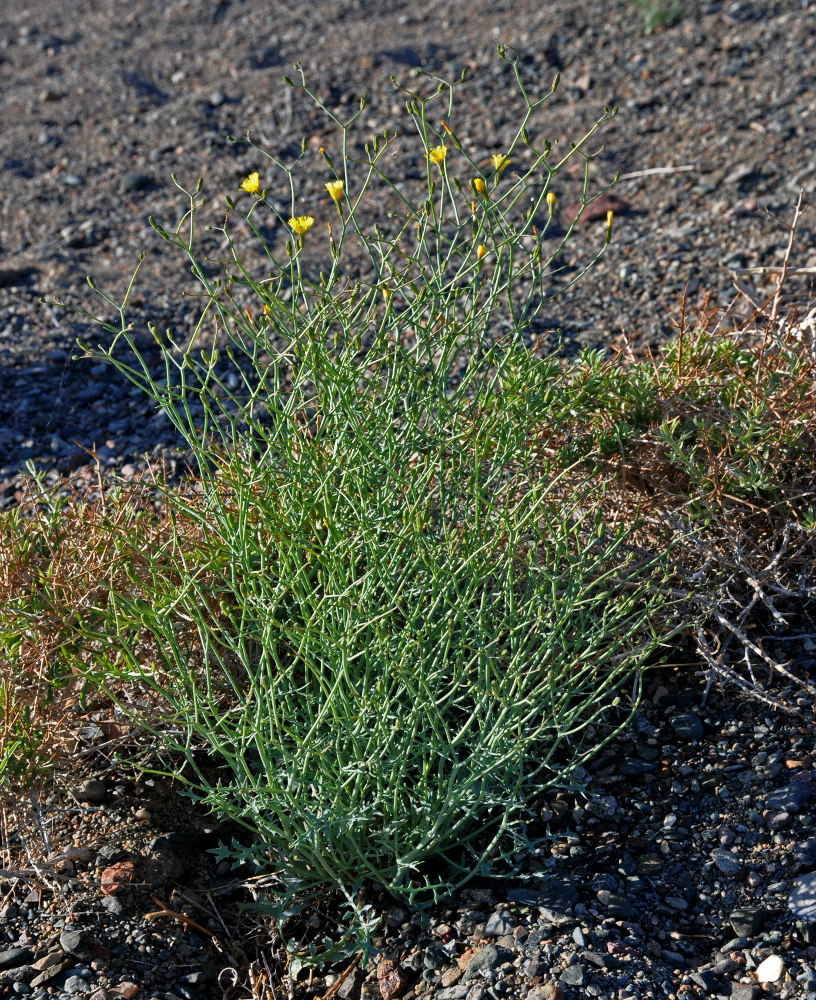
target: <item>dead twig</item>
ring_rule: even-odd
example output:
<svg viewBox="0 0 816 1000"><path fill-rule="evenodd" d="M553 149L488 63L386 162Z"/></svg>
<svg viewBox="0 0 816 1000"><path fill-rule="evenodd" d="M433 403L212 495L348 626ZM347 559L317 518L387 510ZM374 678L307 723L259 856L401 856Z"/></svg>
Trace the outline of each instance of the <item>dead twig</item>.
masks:
<svg viewBox="0 0 816 1000"><path fill-rule="evenodd" d="M796 228L802 212L801 207L805 190L801 189L790 230L788 243L783 260L782 269L773 300L771 316L771 322L775 324L777 317L778 309L782 290L788 270L788 264L793 245Z"/></svg>
<svg viewBox="0 0 816 1000"><path fill-rule="evenodd" d="M619 180L626 180L651 175L664 175L682 172L694 171L697 168L695 164L687 164L689 165L657 167L627 173L620 175Z"/></svg>
<svg viewBox="0 0 816 1000"><path fill-rule="evenodd" d="M362 952L358 952L350 964L332 985L328 991L319 1000L329 1000L340 988L359 962L362 956Z"/></svg>
<svg viewBox="0 0 816 1000"><path fill-rule="evenodd" d="M165 917L178 920L183 923L188 927L196 930L212 940L216 940L215 934L184 914L168 908L163 904L156 897L152 896L153 901L162 909L144 914L142 919L149 920Z"/></svg>

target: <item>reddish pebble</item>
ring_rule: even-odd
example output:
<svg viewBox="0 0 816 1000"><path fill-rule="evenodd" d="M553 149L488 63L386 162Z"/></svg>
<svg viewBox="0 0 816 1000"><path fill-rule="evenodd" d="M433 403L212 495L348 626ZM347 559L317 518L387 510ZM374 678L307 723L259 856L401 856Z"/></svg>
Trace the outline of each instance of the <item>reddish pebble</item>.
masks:
<svg viewBox="0 0 816 1000"><path fill-rule="evenodd" d="M127 1000L131 1000L138 995L138 987L135 983L129 982L125 982L107 991L112 995L124 998Z"/></svg>
<svg viewBox="0 0 816 1000"><path fill-rule="evenodd" d="M103 895L112 895L117 893L127 884L133 881L135 869L134 863L127 861L122 861L107 868L102 872L101 879L101 891Z"/></svg>
<svg viewBox="0 0 816 1000"><path fill-rule="evenodd" d="M378 983L383 1000L393 1000L402 996L407 988L407 978L404 972L396 963L389 959L385 959L380 962L377 971Z"/></svg>

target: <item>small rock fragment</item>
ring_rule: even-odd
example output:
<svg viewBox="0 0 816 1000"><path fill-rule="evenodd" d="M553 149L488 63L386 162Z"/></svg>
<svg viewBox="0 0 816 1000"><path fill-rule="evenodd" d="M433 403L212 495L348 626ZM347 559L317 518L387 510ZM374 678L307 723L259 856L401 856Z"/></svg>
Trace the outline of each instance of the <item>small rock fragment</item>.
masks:
<svg viewBox="0 0 816 1000"><path fill-rule="evenodd" d="M677 736L690 742L696 742L700 740L704 733L703 725L699 718L693 713L682 713L671 718L671 725Z"/></svg>
<svg viewBox="0 0 816 1000"><path fill-rule="evenodd" d="M514 921L511 914L506 909L499 912L491 914L485 926L484 935L488 937L501 937L511 932L514 925Z"/></svg>
<svg viewBox="0 0 816 1000"><path fill-rule="evenodd" d="M791 891L787 907L799 918L810 921L816 921L816 872L811 872L794 879L791 884Z"/></svg>
<svg viewBox="0 0 816 1000"><path fill-rule="evenodd" d="M120 891L124 886L133 881L135 870L134 862L126 861L121 861L107 868L102 872L101 877L100 890L103 895L113 895Z"/></svg>
<svg viewBox="0 0 816 1000"><path fill-rule="evenodd" d="M72 955L82 961L87 961L93 958L93 939L87 931L79 929L66 929L60 934L59 941L60 945L64 952Z"/></svg>
<svg viewBox="0 0 816 1000"><path fill-rule="evenodd" d="M751 938L757 935L766 923L770 916L770 911L761 906L751 906L736 909L729 915L729 921L735 933L741 937Z"/></svg>
<svg viewBox="0 0 816 1000"><path fill-rule="evenodd" d="M407 988L408 982L407 976L398 964L389 959L383 959L378 966L377 973L378 983L383 1000L395 1000L403 995Z"/></svg>
<svg viewBox="0 0 816 1000"><path fill-rule="evenodd" d="M757 967L756 972L757 979L759 983L777 982L782 976L784 971L784 963L781 957L776 955L770 955Z"/></svg>
<svg viewBox="0 0 816 1000"><path fill-rule="evenodd" d="M741 871L742 866L738 858L730 851L724 848L717 848L712 851L710 856L717 868L722 874L732 876L737 874Z"/></svg>
<svg viewBox="0 0 816 1000"><path fill-rule="evenodd" d="M81 801L97 804L101 803L105 800L107 792L105 784L101 781L97 779L89 779L81 783L76 793L77 797Z"/></svg>
<svg viewBox="0 0 816 1000"><path fill-rule="evenodd" d="M24 947L13 947L0 952L0 970L16 968L30 963L34 959L34 954L31 949Z"/></svg>

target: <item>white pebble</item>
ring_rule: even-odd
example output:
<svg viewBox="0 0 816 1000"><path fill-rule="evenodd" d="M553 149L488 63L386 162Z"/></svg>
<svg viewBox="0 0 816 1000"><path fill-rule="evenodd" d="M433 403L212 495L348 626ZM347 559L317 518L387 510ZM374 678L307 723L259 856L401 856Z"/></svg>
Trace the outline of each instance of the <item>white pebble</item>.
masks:
<svg viewBox="0 0 816 1000"><path fill-rule="evenodd" d="M762 962L756 969L756 975L759 983L776 982L781 978L784 971L784 963L781 957L775 955L771 955Z"/></svg>

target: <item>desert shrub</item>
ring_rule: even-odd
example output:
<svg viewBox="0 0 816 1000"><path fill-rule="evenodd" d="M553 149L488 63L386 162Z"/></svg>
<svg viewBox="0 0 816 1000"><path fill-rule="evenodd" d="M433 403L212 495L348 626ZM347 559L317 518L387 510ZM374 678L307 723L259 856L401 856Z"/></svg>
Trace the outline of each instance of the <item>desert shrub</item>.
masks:
<svg viewBox="0 0 816 1000"><path fill-rule="evenodd" d="M256 838L235 853L272 866L290 891L371 880L408 899L436 898L484 867L534 789L562 780L613 730L602 726L605 709L637 687L638 671L671 632L658 560L637 557L625 543L631 527L609 528L601 511L606 479L590 458L569 458L558 436L575 409L574 384L560 363L531 350L537 316L558 291L557 259L573 228L554 238L555 178L574 159L585 163L584 204L591 202L587 140L612 114L561 155L531 134L533 114L544 101L530 101L514 60L522 103L518 132L510 147L489 157L467 150L455 133L454 88L443 85L431 97L408 95L426 190L415 202L384 170L388 134L368 142L360 159L352 155L351 131L365 103L345 122L317 102L338 128L340 154L320 149L329 213L325 237L312 215L297 215L297 168L257 149L278 170L269 189L255 171L241 185L253 198L247 211L228 198L228 220L217 231L229 258L226 273L213 279L195 249L201 188L189 192L189 210L176 228L153 225L166 241L188 256L204 300L201 323L188 344L154 333L165 360L165 377L157 380L140 357L123 302L111 344L86 353L111 362L151 396L185 436L199 466L196 490L168 490L165 499L176 534L175 563L148 559L126 588L112 587L102 631L119 639L96 656L95 673L152 688L164 706L160 719L140 720L157 732L176 773L213 809L250 827ZM242 263L234 228L254 233L264 250L265 277ZM377 184L396 204L392 215L368 224L366 195ZM426 865L441 856L448 866L440 879ZM598 253L610 242L611 215Z"/></svg>

